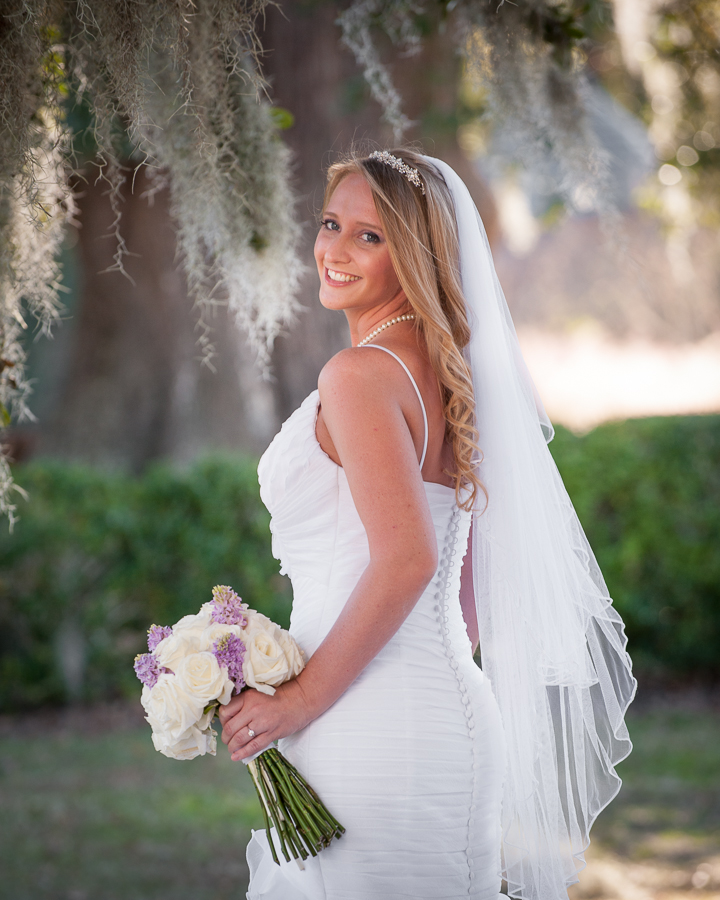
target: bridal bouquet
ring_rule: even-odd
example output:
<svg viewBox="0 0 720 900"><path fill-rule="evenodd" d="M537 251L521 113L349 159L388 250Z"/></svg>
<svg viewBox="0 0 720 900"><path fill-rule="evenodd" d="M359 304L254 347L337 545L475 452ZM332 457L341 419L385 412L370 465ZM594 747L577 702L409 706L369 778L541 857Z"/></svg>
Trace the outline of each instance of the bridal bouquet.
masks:
<svg viewBox="0 0 720 900"><path fill-rule="evenodd" d="M216 733L211 724L220 705L227 704L232 696L249 687L267 694L275 694L275 687L299 675L305 664L304 655L290 634L260 613L249 608L229 586L215 586L212 601L204 604L198 614L185 616L172 627L152 625L148 633L148 652L135 657L134 669L143 686L141 701L151 728L154 747L172 759L189 759L216 752ZM279 864L272 838L270 824L274 825L284 858L307 859L344 833L344 828L334 819L305 780L274 746L246 762L263 809L270 848L275 862Z"/></svg>

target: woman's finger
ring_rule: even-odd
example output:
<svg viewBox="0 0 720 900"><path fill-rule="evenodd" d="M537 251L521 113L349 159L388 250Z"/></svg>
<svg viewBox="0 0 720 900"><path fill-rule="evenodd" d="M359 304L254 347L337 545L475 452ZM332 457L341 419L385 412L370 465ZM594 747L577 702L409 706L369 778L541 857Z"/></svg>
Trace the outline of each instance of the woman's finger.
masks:
<svg viewBox="0 0 720 900"><path fill-rule="evenodd" d="M273 740L272 736L268 733L258 734L237 748L229 746L232 761L237 761L247 758L268 748Z"/></svg>
<svg viewBox="0 0 720 900"><path fill-rule="evenodd" d="M250 720L250 716L246 711L242 711L227 721L223 727L221 739L228 746L230 741L239 733L246 729Z"/></svg>
<svg viewBox="0 0 720 900"><path fill-rule="evenodd" d="M250 744L260 736L265 733L265 729L256 722L254 723L249 722L236 730L231 738L227 743L228 749L231 754L243 749ZM244 756L249 755L243 751Z"/></svg>
<svg viewBox="0 0 720 900"><path fill-rule="evenodd" d="M238 713L240 712L243 707L245 699L242 694L240 694L235 696L226 704L219 707L217 715L222 725L225 726L226 722Z"/></svg>

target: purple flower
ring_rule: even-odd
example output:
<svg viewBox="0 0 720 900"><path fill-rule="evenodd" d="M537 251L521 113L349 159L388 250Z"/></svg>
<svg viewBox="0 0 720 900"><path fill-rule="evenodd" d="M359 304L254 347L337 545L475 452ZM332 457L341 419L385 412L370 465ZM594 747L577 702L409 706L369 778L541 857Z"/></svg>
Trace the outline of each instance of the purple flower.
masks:
<svg viewBox="0 0 720 900"><path fill-rule="evenodd" d="M161 641L172 634L172 627L168 626L158 626L153 624L148 631L148 650L152 653Z"/></svg>
<svg viewBox="0 0 720 900"><path fill-rule="evenodd" d="M242 670L242 666L246 648L242 640L232 633L227 633L214 642L213 651L219 665L226 668L228 676L235 684L234 693L238 694L245 685Z"/></svg>
<svg viewBox="0 0 720 900"><path fill-rule="evenodd" d="M212 605L213 609L211 617L215 623L229 625L238 625L244 628L247 624L247 619L242 613L248 608L230 586L215 586L212 591L213 597Z"/></svg>
<svg viewBox="0 0 720 900"><path fill-rule="evenodd" d="M134 663L134 670L139 680L146 686L151 689L155 686L161 673L170 673L170 670L159 665L155 657L150 653L136 655Z"/></svg>

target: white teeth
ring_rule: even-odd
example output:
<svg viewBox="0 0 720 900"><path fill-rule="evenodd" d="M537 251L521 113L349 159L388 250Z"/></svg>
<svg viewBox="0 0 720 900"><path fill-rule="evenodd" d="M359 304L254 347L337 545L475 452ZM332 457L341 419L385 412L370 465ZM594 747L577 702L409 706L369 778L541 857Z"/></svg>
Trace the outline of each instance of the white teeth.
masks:
<svg viewBox="0 0 720 900"><path fill-rule="evenodd" d="M342 282L349 282L359 280L359 276L355 276L349 275L332 270L328 269L328 274L331 279L335 281Z"/></svg>

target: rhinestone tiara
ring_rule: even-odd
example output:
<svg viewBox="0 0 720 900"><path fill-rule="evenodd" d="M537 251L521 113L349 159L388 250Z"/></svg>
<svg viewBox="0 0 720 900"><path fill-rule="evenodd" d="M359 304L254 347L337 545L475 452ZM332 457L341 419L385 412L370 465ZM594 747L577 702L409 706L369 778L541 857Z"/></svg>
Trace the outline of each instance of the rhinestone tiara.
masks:
<svg viewBox="0 0 720 900"><path fill-rule="evenodd" d="M425 195L425 188L417 169L409 166L402 160L391 154L387 151L374 151L369 155L368 159L376 159L393 168L400 172L409 182L420 188L423 195Z"/></svg>

